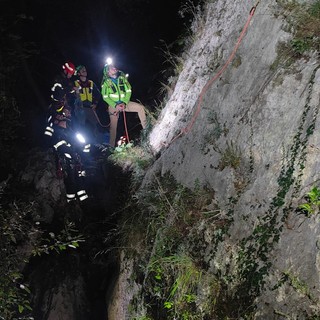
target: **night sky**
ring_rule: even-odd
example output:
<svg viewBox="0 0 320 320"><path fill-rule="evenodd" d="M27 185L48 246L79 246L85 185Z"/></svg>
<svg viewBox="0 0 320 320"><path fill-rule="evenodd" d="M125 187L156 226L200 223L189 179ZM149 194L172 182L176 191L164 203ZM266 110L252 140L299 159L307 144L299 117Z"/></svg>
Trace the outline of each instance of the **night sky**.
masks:
<svg viewBox="0 0 320 320"><path fill-rule="evenodd" d="M161 101L160 90L162 84L170 74L170 67L163 52L165 43L173 54L179 54L182 49L177 40L184 36L190 26L191 14L182 19L178 12L182 5L192 1L188 0L97 0L93 1L87 0L0 0L2 11L0 16L1 20L9 21L8 31L21 36L21 43L32 43L32 48L37 51L24 60L22 71L18 74L15 93L20 109L32 124L32 131L36 136L40 130L36 123L44 124L45 114L50 102L50 91L55 75L61 72L61 67L64 62L71 61L76 65L82 64L87 67L89 77L100 87L102 76L102 70L107 56L112 56L117 67L130 75L129 79L133 88L132 99L140 101L151 110ZM194 4L200 0L192 0Z"/></svg>
<svg viewBox="0 0 320 320"><path fill-rule="evenodd" d="M41 91L44 100L50 95L48 90L56 73L60 71L62 63L69 59L76 65L83 64L87 66L89 77L100 85L105 58L109 55L113 56L116 65L130 76L130 80L133 86L134 97L148 103L156 98L157 90L164 71L169 66L165 64L165 58L160 48L164 48L162 41L169 45L173 43L184 31L186 23L178 14L181 4L187 2L180 0L168 0L164 1L148 0L102 0L88 1L80 0L76 1L66 0L15 0L16 14L20 11L33 19L24 22L24 38L35 43L40 53L29 61L30 74ZM179 50L173 47L172 51Z"/></svg>

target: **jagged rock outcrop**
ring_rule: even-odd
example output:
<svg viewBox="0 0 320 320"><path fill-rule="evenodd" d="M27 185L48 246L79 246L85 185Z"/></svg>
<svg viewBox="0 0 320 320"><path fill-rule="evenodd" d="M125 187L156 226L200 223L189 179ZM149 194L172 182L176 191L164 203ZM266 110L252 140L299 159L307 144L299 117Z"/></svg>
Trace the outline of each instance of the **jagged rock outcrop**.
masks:
<svg viewBox="0 0 320 320"><path fill-rule="evenodd" d="M201 254L207 266L206 272L222 279L234 279L224 283L231 309L235 300L241 305L240 296L248 298L252 307L250 315L256 319L308 319L320 314L319 247L320 228L318 215L305 216L299 209L299 205L306 201L305 196L312 186L319 186L320 104L320 70L319 45L298 54L290 48L290 41L296 36L292 20L297 19L296 10L288 2L276 1L263 1L259 2L240 46L229 65L224 70L224 65L232 53L254 2L220 0L206 2L202 16L193 21L193 42L183 56L183 69L179 76L164 108L150 135L150 145L159 158L148 171L142 187L147 187L154 179L155 174L171 173L177 182L192 189L196 183L213 191L214 196L212 200L222 216L228 218L230 222L228 229L216 246L217 236L212 223L204 224L198 223L197 232L205 235ZM128 308L128 296L119 298L122 310ZM315 1L298 1L301 5L317 3ZM123 285L128 287L131 281L127 275ZM116 314L112 314L109 319L119 319ZM222 68L223 72L211 82ZM137 304L145 304L142 297Z"/></svg>
<svg viewBox="0 0 320 320"><path fill-rule="evenodd" d="M32 314L35 319L96 319L106 317L107 311L107 302L104 295L114 283L113 279L117 273L117 256L104 253L105 247L103 237L109 232L110 224L115 223L111 215L112 206L108 198L113 198L112 193L124 188L118 184L121 178L116 169L111 170L110 162L96 151L82 159L87 173L85 186L90 198L83 202L67 203L66 198L64 181L57 172L58 169L54 152L49 148L42 150L34 147L25 157L24 169L20 173L18 177L13 179L11 188L24 200L31 203L29 222L33 228L28 228L27 242L19 244L19 256L23 256L24 263L21 267L32 292L30 300L32 307ZM111 191L110 179L114 179L113 174L117 176L118 182L113 182ZM112 203L117 206L117 199ZM79 245L75 246L76 241Z"/></svg>

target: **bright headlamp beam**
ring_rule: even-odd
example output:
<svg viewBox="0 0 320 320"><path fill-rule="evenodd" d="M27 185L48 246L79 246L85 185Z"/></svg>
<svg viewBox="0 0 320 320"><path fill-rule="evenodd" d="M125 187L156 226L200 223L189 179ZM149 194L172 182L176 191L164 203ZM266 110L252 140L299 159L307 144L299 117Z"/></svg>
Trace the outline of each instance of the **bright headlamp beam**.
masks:
<svg viewBox="0 0 320 320"><path fill-rule="evenodd" d="M79 141L79 142L84 143L85 143L85 140L83 136L79 133L77 133L76 136Z"/></svg>
<svg viewBox="0 0 320 320"><path fill-rule="evenodd" d="M111 65L112 63L113 62L111 57L108 57L106 60L106 64Z"/></svg>

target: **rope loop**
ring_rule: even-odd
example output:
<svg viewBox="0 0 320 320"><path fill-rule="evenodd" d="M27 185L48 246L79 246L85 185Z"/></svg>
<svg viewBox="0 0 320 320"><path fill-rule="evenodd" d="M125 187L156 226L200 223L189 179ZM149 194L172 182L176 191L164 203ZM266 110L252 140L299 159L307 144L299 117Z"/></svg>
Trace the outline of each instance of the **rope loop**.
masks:
<svg viewBox="0 0 320 320"><path fill-rule="evenodd" d="M186 134L191 131L196 119L200 113L200 109L204 95L215 80L219 78L231 62L233 59L240 45L249 26L251 20L260 1L261 0L258 0L254 6L250 9L249 16L237 41L232 52L227 60L221 69L218 71L214 77L210 78L201 91L199 97L197 105L197 107L193 116L190 121L189 125L181 130L180 133L169 142L168 145L170 144L180 136L183 134Z"/></svg>

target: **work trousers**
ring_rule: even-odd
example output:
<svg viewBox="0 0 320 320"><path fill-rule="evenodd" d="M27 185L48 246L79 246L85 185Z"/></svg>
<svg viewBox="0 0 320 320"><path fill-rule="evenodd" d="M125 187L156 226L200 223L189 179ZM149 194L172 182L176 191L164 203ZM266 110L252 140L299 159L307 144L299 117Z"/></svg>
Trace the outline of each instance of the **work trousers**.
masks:
<svg viewBox="0 0 320 320"><path fill-rule="evenodd" d="M56 127L54 131L54 144L53 146L57 153L59 164L59 169L63 170L63 175L66 192L67 202L69 202L78 199L82 201L88 198L88 196L84 188L85 171L82 166L80 156L73 148L70 142L72 139L70 138L68 130L60 127Z"/></svg>
<svg viewBox="0 0 320 320"><path fill-rule="evenodd" d="M119 117L119 112L117 112L115 108L110 106L109 105L108 110L110 117L110 138L109 142L110 146L114 147L115 146L117 130L117 126ZM144 106L140 104L135 102L129 101L130 102L126 105L125 112L137 112L142 128L146 128L146 115L144 110Z"/></svg>
<svg viewBox="0 0 320 320"><path fill-rule="evenodd" d="M90 105L88 107L86 103L84 107L81 102L77 101L75 105L75 110L76 126L79 131L84 132L87 138L88 136L91 141L96 141L98 133L98 129L97 125L99 124L97 117L97 115Z"/></svg>

